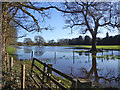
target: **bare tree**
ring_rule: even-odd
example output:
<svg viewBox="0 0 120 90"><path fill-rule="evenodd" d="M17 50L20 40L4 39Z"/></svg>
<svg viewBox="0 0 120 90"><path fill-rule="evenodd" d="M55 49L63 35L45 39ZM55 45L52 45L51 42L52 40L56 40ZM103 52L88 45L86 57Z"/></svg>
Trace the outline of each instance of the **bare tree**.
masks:
<svg viewBox="0 0 120 90"><path fill-rule="evenodd" d="M25 38L24 40L24 44L29 45L33 45L33 40L32 42L31 38Z"/></svg>
<svg viewBox="0 0 120 90"><path fill-rule="evenodd" d="M2 58L6 57L5 56L6 51L5 44L6 44L5 42L6 36L7 38L6 34L8 27L7 28L8 24L15 22L13 23L17 24L13 27L19 27L24 29L29 32L34 31L38 31L38 32L42 30L49 30L51 29L49 25L48 26L44 26L44 25L43 21L44 23L46 16L47 18L49 14L47 10L53 8L63 12L70 13L69 11L63 10L60 9L48 3L48 4L44 2L39 2L41 3L36 2L32 2L28 1L30 2L2 2ZM39 17L35 15L38 14L39 14Z"/></svg>
<svg viewBox="0 0 120 90"><path fill-rule="evenodd" d="M67 0L66 1L66 2L61 4L63 5L60 7L64 10L68 11L63 13L65 14L64 15L66 20L66 26L63 28L71 28L71 31L76 29L80 30L80 32L84 34L88 31L89 31L92 37L92 46L91 50L93 51L97 51L96 46L96 40L97 34L102 30L104 29L99 29L102 27L107 28L109 30L114 30L115 27L119 28L118 17L117 19L118 15L118 6L117 2L94 2L94 0L92 2L88 2L87 0L83 2L82 0L75 0L75 2L67 2Z"/></svg>
<svg viewBox="0 0 120 90"><path fill-rule="evenodd" d="M44 22L46 17L48 17L49 13L48 14L47 9L54 8L56 8L50 5L52 4L45 5L46 3L29 2L2 2L2 60L5 61L6 51L6 39L7 35L6 35L8 27L8 24L13 23L15 23L15 26L13 27L19 27L24 29L28 31L29 32L34 31L38 31L52 29L48 26L50 25L43 27L44 26L43 23ZM34 14L37 13L39 14L39 17Z"/></svg>
<svg viewBox="0 0 120 90"><path fill-rule="evenodd" d="M44 38L41 36L35 36L34 38L35 42L38 46L44 44L45 42Z"/></svg>

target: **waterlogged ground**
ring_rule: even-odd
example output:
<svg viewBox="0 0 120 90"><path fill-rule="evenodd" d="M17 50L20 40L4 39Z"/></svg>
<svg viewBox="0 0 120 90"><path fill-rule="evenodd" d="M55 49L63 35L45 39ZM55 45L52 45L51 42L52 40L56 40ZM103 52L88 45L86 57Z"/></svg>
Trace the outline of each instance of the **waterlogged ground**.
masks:
<svg viewBox="0 0 120 90"><path fill-rule="evenodd" d="M75 52L73 55L73 51L72 47L48 47L44 46L40 47L36 46L29 47L31 46L19 46L15 54L16 54L18 59L23 60L30 59L31 57L31 53L33 50L33 57L40 59L44 62L48 63L53 65L53 67L73 77L78 78L89 78L92 82L95 85L101 87L119 87L118 82L118 81L120 78L118 71L120 60L120 51L111 51L101 52L94 54L94 55L90 53L80 52L79 53ZM79 51L80 49L74 49L74 51ZM83 49L81 50L85 51L85 49Z"/></svg>

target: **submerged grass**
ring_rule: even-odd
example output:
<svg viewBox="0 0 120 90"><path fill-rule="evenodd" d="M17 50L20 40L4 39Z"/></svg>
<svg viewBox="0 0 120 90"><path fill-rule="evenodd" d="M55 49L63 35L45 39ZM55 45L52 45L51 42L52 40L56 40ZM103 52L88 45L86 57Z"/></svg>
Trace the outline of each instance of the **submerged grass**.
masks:
<svg viewBox="0 0 120 90"><path fill-rule="evenodd" d="M86 52L85 50L82 50L78 51L74 51L79 53Z"/></svg>
<svg viewBox="0 0 120 90"><path fill-rule="evenodd" d="M84 52L88 52L90 51L81 50L79 51L74 51L80 53ZM99 52L108 52L106 51L96 51Z"/></svg>
<svg viewBox="0 0 120 90"><path fill-rule="evenodd" d="M120 55L112 56L114 55L104 55L102 56L96 56L96 58L100 59L101 58L113 60L118 59L120 59Z"/></svg>

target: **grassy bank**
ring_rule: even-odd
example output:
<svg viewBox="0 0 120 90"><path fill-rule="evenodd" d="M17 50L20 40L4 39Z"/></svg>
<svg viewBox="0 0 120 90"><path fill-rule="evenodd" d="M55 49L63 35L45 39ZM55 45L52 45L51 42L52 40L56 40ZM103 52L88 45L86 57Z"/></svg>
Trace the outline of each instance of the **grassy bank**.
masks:
<svg viewBox="0 0 120 90"><path fill-rule="evenodd" d="M14 54L16 52L16 48L9 46L7 46L6 51L10 54Z"/></svg>
<svg viewBox="0 0 120 90"><path fill-rule="evenodd" d="M120 49L120 45L97 45L96 48L99 49L103 49L101 48L106 49ZM72 47L80 47L91 48L91 45L65 45L63 46Z"/></svg>

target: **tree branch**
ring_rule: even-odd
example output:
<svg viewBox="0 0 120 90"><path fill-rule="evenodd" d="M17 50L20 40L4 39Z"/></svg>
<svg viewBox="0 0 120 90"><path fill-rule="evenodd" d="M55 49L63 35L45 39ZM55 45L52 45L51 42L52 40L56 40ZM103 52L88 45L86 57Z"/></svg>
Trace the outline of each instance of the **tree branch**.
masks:
<svg viewBox="0 0 120 90"><path fill-rule="evenodd" d="M25 35L17 37L13 36L6 36L6 39L10 37L15 38L22 38L27 36Z"/></svg>
<svg viewBox="0 0 120 90"><path fill-rule="evenodd" d="M33 18L34 22L36 23L39 30L38 31L40 30L40 27L39 27L37 19L31 14L25 10L21 7L20 9L25 13Z"/></svg>
<svg viewBox="0 0 120 90"><path fill-rule="evenodd" d="M85 25L85 23L80 23L82 24L74 24L70 27L73 28L75 26Z"/></svg>
<svg viewBox="0 0 120 90"><path fill-rule="evenodd" d="M52 8L65 13L81 13L81 11L76 10L70 11L62 10L54 6L44 7L40 7L40 8L27 5L23 3L19 2L20 5L18 6L19 5L14 5L12 2L11 6L19 7L22 6L30 9L43 11L49 9L51 9Z"/></svg>
<svg viewBox="0 0 120 90"><path fill-rule="evenodd" d="M29 32L33 31L34 30L29 30L19 23L13 19L13 21L24 29Z"/></svg>
<svg viewBox="0 0 120 90"><path fill-rule="evenodd" d="M12 17L9 18L8 22L9 24L10 20L12 20L17 13L18 9L18 7L15 12L16 13L13 13Z"/></svg>
<svg viewBox="0 0 120 90"><path fill-rule="evenodd" d="M93 33L93 31L90 27L88 23L87 17L88 16L84 14L84 11L83 13L83 17L84 15L86 25L91 34Z"/></svg>

